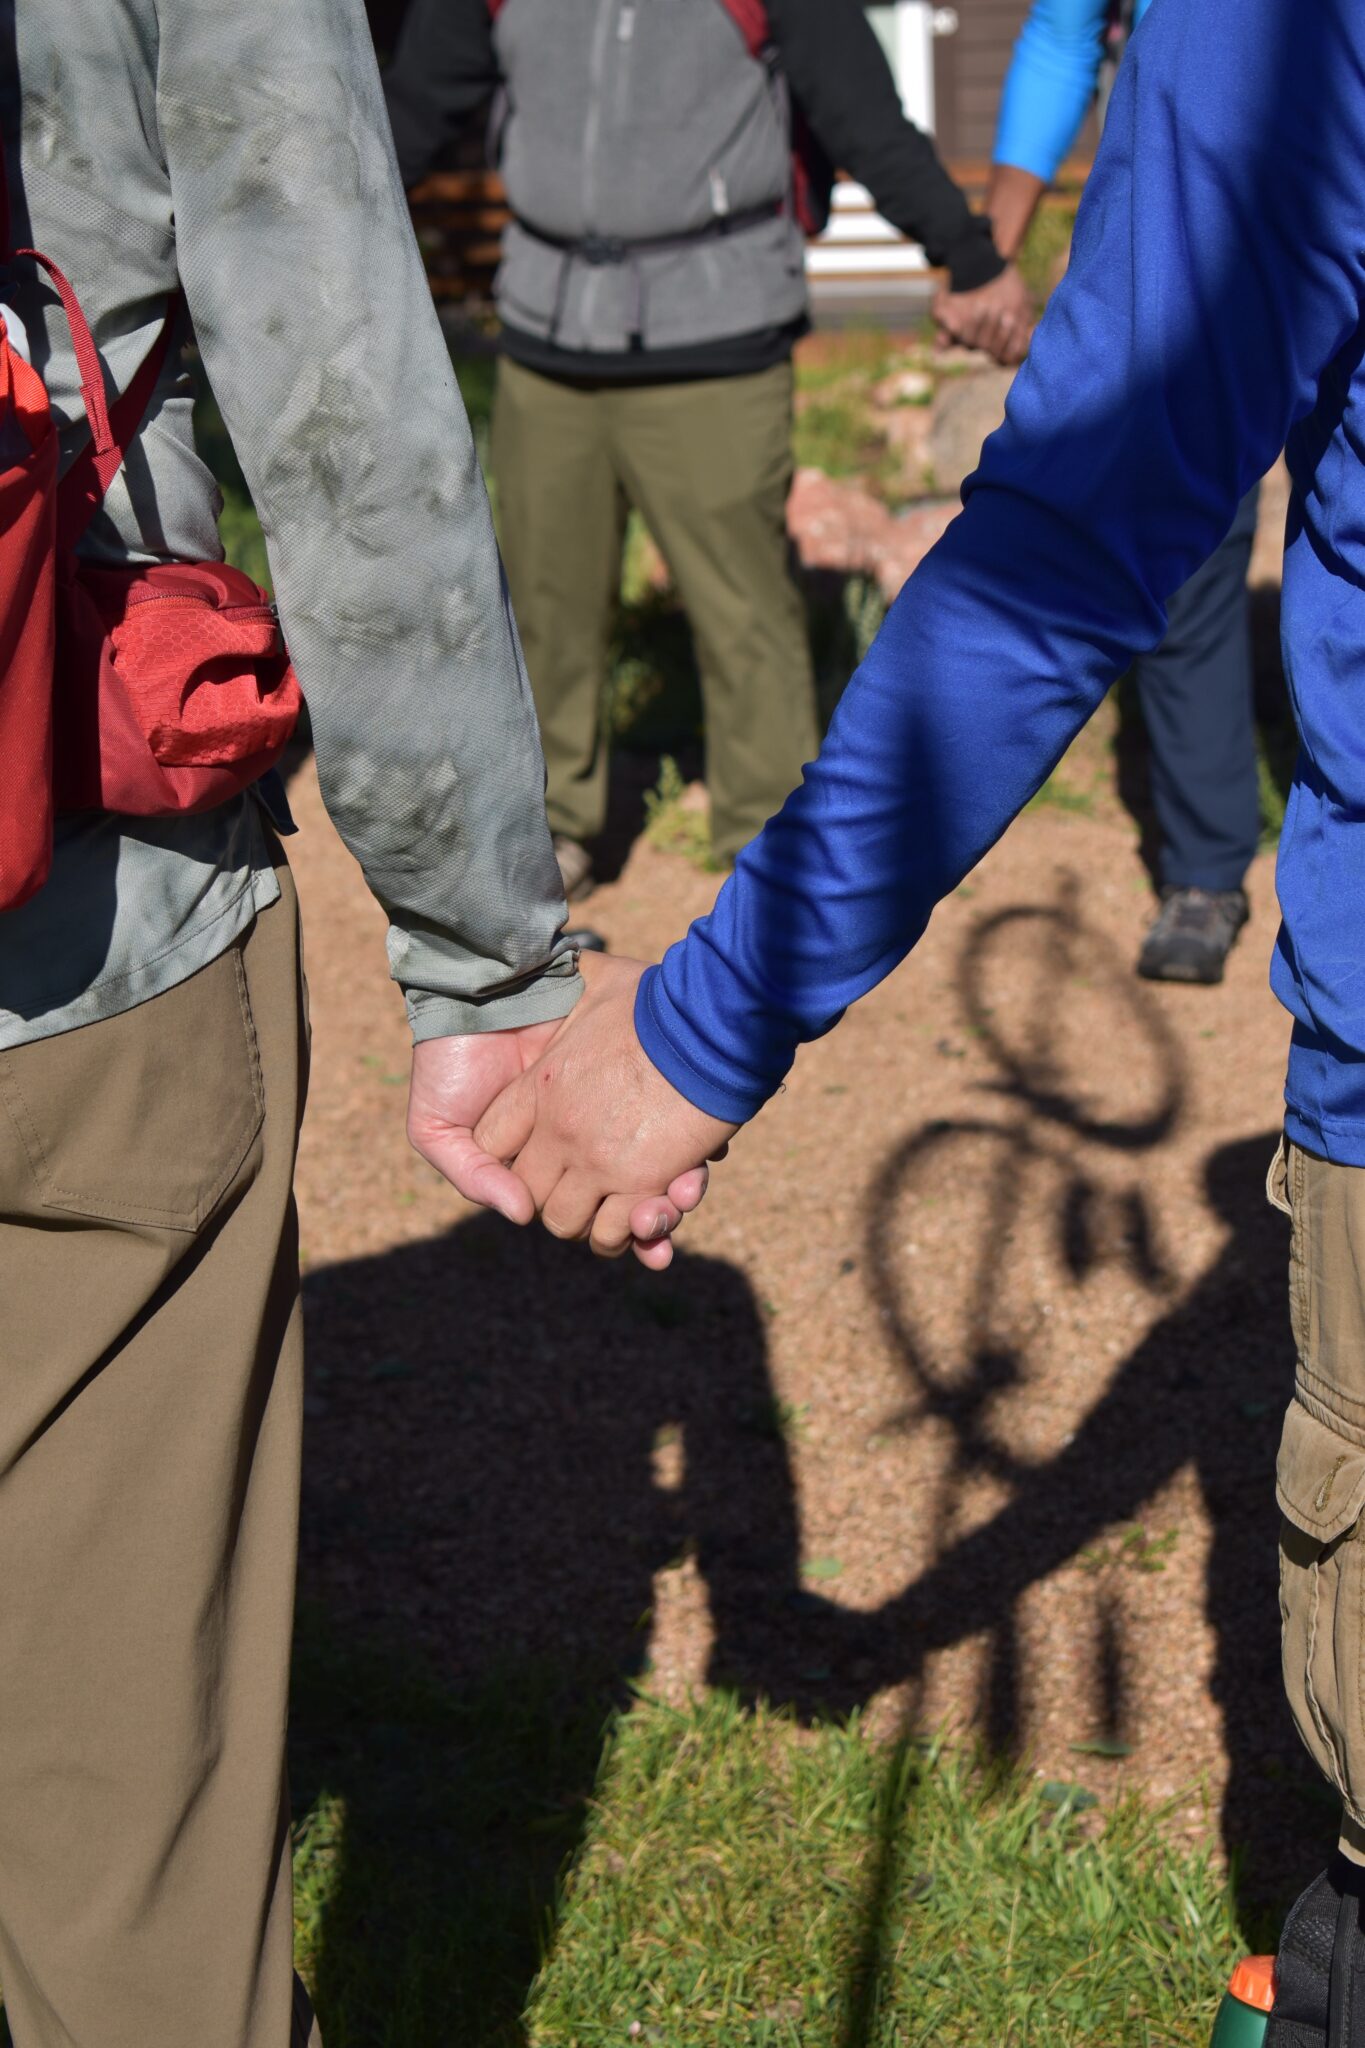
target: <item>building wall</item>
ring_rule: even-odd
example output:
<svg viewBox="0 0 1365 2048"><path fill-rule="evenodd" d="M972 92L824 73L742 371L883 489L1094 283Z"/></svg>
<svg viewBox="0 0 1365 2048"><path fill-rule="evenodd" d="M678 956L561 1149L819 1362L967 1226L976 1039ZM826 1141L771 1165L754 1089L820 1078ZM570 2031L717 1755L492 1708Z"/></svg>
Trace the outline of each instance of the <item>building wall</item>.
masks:
<svg viewBox="0 0 1365 2048"><path fill-rule="evenodd" d="M958 0L955 6L935 8L937 32L933 44L935 88L935 131L941 153L952 162L973 165L990 161L1000 94L1016 38L1029 11L1030 0ZM1098 130L1092 113L1078 139L1073 156L1084 161L1093 157Z"/></svg>

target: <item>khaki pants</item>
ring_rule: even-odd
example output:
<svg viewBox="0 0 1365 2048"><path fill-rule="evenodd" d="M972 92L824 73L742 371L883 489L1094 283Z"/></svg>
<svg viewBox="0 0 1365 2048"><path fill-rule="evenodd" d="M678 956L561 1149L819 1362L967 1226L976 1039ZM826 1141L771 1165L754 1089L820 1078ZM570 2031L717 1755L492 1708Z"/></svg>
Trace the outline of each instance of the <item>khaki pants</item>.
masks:
<svg viewBox="0 0 1365 2048"><path fill-rule="evenodd" d="M1281 1603L1285 1684L1297 1727L1314 1760L1341 1796L1344 1812L1341 1846L1355 1861L1365 1858L1365 1170L1327 1162L1285 1141L1272 1164L1267 1193L1292 1218L1290 1296L1297 1361L1295 1396L1286 1417L1277 1470L1277 1494L1281 1511Z"/></svg>
<svg viewBox="0 0 1365 2048"><path fill-rule="evenodd" d="M792 368L788 362L749 376L641 386L575 384L545 378L504 360L499 367L492 445L504 559L540 720L547 765L547 807L552 829L580 841L594 837L605 823L607 784L603 705L627 505L638 508L667 560L694 631L704 700L713 849L730 860L783 802L818 749L814 684L803 607L791 574L784 513L791 477Z"/></svg>
<svg viewBox="0 0 1365 2048"><path fill-rule="evenodd" d="M306 1071L297 911L291 880L281 867L282 896L230 950L182 985L121 1016L0 1055L0 1975L16 2048L300 2048L311 2036L307 2000L292 1980L290 1854L283 1756L295 1560L301 1406L301 1351L292 1173Z"/></svg>

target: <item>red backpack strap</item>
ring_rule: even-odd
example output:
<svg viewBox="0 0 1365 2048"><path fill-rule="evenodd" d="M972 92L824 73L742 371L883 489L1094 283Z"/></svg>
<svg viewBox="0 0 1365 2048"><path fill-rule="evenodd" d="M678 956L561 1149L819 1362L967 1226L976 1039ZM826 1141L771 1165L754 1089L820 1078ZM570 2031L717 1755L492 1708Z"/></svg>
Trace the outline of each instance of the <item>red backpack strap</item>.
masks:
<svg viewBox="0 0 1365 2048"><path fill-rule="evenodd" d="M730 16L742 38L751 58L761 60L772 45L773 41L767 7L764 0L719 0L725 11Z"/></svg>
<svg viewBox="0 0 1365 2048"><path fill-rule="evenodd" d="M99 406L105 423L102 444L94 413L87 399L86 408L91 425L91 438L62 477L58 487L58 550L72 552L94 517L140 429L170 352L181 304L180 292L170 294L161 328L130 383L111 408L106 405L102 372L85 321L76 308L80 329L73 320L73 337L82 330L91 347ZM87 367L81 361L82 397L86 400Z"/></svg>
<svg viewBox="0 0 1365 2048"><path fill-rule="evenodd" d="M54 262L34 249L22 249L13 253L36 261L51 279L67 317L81 381L81 396L90 429L90 439L62 478L58 490L58 549L66 554L73 550L102 502L138 432L169 354L180 306L180 291L171 293L161 329L130 384L111 409L107 401L103 371L93 337L72 286Z"/></svg>

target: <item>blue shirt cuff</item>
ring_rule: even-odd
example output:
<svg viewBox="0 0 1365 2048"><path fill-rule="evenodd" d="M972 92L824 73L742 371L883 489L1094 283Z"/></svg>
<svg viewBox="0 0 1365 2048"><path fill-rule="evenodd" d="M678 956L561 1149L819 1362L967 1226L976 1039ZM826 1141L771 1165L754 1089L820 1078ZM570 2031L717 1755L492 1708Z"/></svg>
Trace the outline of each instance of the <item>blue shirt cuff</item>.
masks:
<svg viewBox="0 0 1365 2048"><path fill-rule="evenodd" d="M678 1092L703 1113L729 1123L747 1124L776 1089L756 1086L733 1074L724 1076L703 1070L684 1048L691 1031L669 997L658 967L649 967L638 986L635 1010L635 1031L648 1058Z"/></svg>

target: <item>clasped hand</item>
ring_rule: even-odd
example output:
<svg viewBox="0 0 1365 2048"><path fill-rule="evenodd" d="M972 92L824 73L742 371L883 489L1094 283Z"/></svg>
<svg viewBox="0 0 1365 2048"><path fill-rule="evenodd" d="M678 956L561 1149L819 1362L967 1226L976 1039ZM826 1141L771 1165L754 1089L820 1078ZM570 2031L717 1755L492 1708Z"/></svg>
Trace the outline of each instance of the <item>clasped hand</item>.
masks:
<svg viewBox="0 0 1365 2048"><path fill-rule="evenodd" d="M586 992L565 1020L513 1030L431 1040L415 1047L407 1129L412 1146L467 1197L523 1225L539 1214L552 1235L586 1240L601 1256L616 1256L631 1248L644 1265L659 1271L672 1261L671 1233L706 1193L707 1162L721 1157L736 1127L707 1116L687 1101L647 1059L634 1030L634 1005L642 964L586 954L581 962Z"/></svg>

